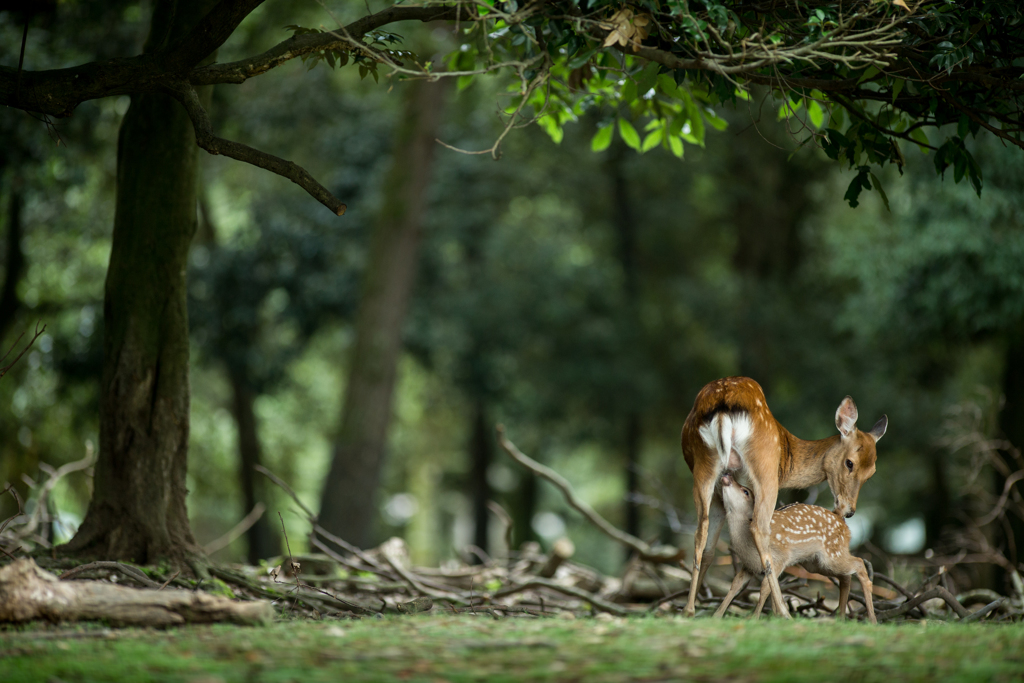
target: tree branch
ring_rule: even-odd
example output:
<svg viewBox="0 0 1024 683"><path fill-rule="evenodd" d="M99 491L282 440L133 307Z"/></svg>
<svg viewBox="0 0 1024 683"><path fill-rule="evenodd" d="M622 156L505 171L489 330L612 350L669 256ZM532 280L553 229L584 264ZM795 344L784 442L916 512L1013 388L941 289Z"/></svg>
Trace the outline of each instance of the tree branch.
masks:
<svg viewBox="0 0 1024 683"><path fill-rule="evenodd" d="M499 424L496 428L499 444L516 462L555 485L562 493L568 504L609 537L633 550L645 560L653 562L671 563L683 560L683 550L671 547L659 547L653 548L643 541L613 526L586 503L578 498L570 483L555 471L535 461L524 454L505 436L503 426Z"/></svg>
<svg viewBox="0 0 1024 683"><path fill-rule="evenodd" d="M162 50L133 57L100 62L93 62L70 68L41 71L21 71L0 65L0 105L61 117L69 116L81 102L104 97L160 90L160 81L169 76L184 77L189 70L218 48L234 31L240 22L265 0L221 0L188 34Z"/></svg>
<svg viewBox="0 0 1024 683"><path fill-rule="evenodd" d="M240 143L220 138L214 135L209 117L202 105L194 88L184 80L169 84L168 88L170 92L185 108L193 124L197 145L211 154L225 156L254 165L282 176L297 184L318 201L339 216L343 215L347 207L299 165Z"/></svg>
<svg viewBox="0 0 1024 683"><path fill-rule="evenodd" d="M385 25L400 21L468 21L474 18L465 7L417 7L393 6L358 20L336 32L310 33L294 36L282 42L263 53L246 59L228 63L208 65L194 69L189 75L189 81L193 86L227 83L240 84L252 77L260 75L292 59L308 54L330 49L352 49L351 40L359 40L368 32Z"/></svg>

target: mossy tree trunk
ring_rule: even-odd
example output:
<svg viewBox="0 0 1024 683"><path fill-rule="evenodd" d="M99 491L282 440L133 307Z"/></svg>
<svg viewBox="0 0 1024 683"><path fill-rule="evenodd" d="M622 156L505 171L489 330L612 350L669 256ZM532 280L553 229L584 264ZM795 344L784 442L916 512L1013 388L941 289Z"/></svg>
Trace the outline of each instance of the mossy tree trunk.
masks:
<svg viewBox="0 0 1024 683"><path fill-rule="evenodd" d="M334 443L332 463L323 490L319 520L323 527L357 546L368 547L375 543L376 501L392 409L392 396L402 344L402 328L414 284L428 184L431 179L438 127L441 121L447 81L432 83L417 81L406 84L404 111L395 138L394 156L383 193L384 201L371 237L369 257L357 317L354 345L350 359L339 432Z"/></svg>
<svg viewBox="0 0 1024 683"><path fill-rule="evenodd" d="M104 358L100 402L100 445L92 500L78 533L64 548L65 553L149 563L161 558L176 563L186 562L201 553L192 535L186 510L186 477L190 406L188 326L186 304L186 262L196 223L197 148L191 124L183 108L167 94L148 93L133 96L119 134L116 207L111 256L105 286L104 317ZM155 4L146 52L155 52L181 36L216 3L210 0L164 0Z"/></svg>

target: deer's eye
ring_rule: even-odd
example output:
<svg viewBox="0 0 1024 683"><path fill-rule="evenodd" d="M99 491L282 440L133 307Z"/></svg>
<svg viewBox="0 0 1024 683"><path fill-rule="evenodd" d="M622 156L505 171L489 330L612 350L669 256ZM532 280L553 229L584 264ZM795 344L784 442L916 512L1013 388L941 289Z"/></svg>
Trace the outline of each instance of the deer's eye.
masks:
<svg viewBox="0 0 1024 683"><path fill-rule="evenodd" d="M852 472L854 466L852 461L848 459L845 462L846 466L850 472Z"/></svg>
<svg viewBox="0 0 1024 683"><path fill-rule="evenodd" d="M746 497L748 497L750 496L750 492L746 489L743 489L743 492Z"/></svg>

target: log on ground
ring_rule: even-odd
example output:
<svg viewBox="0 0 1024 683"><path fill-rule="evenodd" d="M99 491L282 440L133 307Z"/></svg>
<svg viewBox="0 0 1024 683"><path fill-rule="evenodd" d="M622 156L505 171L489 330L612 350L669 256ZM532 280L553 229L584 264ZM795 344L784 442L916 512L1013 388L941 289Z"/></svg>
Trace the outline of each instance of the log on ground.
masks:
<svg viewBox="0 0 1024 683"><path fill-rule="evenodd" d="M273 620L273 609L267 601L238 601L194 591L138 589L101 582L61 581L54 575L40 568L30 559L21 559L0 568L0 622L20 622L43 619L56 622L65 621L103 620L113 625L131 625L164 627L190 623L229 622L246 625L266 624Z"/></svg>

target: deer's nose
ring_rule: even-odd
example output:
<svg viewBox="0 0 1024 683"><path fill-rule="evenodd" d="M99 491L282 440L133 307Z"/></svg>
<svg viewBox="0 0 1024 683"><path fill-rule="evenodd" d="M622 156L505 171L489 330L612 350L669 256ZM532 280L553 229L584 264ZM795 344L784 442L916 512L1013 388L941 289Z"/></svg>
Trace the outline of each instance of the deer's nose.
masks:
<svg viewBox="0 0 1024 683"><path fill-rule="evenodd" d="M851 518L854 516L855 512L855 510L850 510L850 511L846 513L845 517L847 518Z"/></svg>

